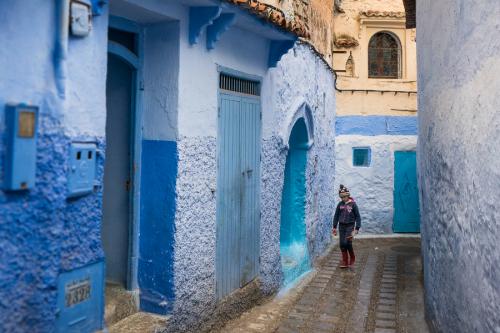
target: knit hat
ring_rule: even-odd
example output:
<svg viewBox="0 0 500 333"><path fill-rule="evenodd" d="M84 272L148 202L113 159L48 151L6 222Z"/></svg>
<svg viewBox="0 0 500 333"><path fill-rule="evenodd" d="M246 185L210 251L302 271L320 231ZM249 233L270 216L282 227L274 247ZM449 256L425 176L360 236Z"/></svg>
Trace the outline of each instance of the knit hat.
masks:
<svg viewBox="0 0 500 333"><path fill-rule="evenodd" d="M348 189L344 185L340 184L339 195L340 196L346 195L350 196L350 193Z"/></svg>

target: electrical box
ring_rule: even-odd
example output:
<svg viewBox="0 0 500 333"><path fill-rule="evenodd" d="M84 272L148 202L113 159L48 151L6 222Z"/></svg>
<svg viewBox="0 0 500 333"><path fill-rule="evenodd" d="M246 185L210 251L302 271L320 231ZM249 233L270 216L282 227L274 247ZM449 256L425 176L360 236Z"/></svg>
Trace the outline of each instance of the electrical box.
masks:
<svg viewBox="0 0 500 333"><path fill-rule="evenodd" d="M78 269L60 274L58 278L57 291L56 332L65 333L90 333L101 329L103 324L104 272L104 263L101 261Z"/></svg>
<svg viewBox="0 0 500 333"><path fill-rule="evenodd" d="M24 104L7 105L5 118L6 128L6 146L5 167L3 188L6 190L24 190L33 188L35 184L36 162L36 148L37 134L38 112L38 107Z"/></svg>
<svg viewBox="0 0 500 333"><path fill-rule="evenodd" d="M68 184L68 197L75 197L84 195L93 192L96 174L96 155L97 151L95 143L88 143L72 142L70 149Z"/></svg>
<svg viewBox="0 0 500 333"><path fill-rule="evenodd" d="M88 36L92 28L92 20L91 3L86 0L80 0L78 1L72 1L70 9L70 21L71 31L72 35L79 37L84 37Z"/></svg>

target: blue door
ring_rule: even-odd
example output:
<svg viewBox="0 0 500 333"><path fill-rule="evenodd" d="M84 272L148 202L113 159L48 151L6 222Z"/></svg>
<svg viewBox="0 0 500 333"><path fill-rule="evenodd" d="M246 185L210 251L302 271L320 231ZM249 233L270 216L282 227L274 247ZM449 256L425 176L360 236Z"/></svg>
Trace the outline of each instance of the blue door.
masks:
<svg viewBox="0 0 500 333"><path fill-rule="evenodd" d="M129 248L131 184L131 137L134 91L135 69L122 59L114 54L108 53L108 67L106 91L107 114L106 127L106 155L104 171L103 204L102 238L106 261L106 280L127 287L129 260Z"/></svg>
<svg viewBox="0 0 500 333"><path fill-rule="evenodd" d="M260 152L260 102L258 98L245 97L239 94L221 93L219 102L218 159L217 190L217 218L216 271L217 297L220 299L254 279L258 272L259 248L259 229L260 213L259 196Z"/></svg>
<svg viewBox="0 0 500 333"><path fill-rule="evenodd" d="M394 214L393 231L404 233L416 233L420 232L420 224L419 201L417 181L416 152L412 151L395 151L394 200Z"/></svg>

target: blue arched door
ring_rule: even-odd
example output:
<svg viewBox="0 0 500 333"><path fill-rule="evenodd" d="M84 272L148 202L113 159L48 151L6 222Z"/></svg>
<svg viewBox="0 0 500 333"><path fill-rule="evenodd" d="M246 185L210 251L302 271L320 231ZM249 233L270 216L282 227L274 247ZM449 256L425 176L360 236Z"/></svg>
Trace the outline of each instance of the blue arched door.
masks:
<svg viewBox="0 0 500 333"><path fill-rule="evenodd" d="M306 125L302 117L295 124L292 129L289 141L289 150L287 155L284 178L284 185L282 194L281 213L280 244L281 260L285 286L292 282L297 278L310 269L311 265L307 245L305 218L306 188L306 172L307 160L308 138Z"/></svg>

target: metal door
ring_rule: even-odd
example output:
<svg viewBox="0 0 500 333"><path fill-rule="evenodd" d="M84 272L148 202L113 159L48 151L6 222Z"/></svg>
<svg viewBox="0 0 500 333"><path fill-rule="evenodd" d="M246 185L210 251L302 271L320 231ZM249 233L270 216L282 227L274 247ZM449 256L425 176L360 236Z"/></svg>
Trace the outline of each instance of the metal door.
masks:
<svg viewBox="0 0 500 333"><path fill-rule="evenodd" d="M420 223L419 202L417 182L416 152L412 151L395 151L394 180L394 217L393 232L419 233L420 229Z"/></svg>
<svg viewBox="0 0 500 333"><path fill-rule="evenodd" d="M259 244L259 222L260 216L259 199L260 149L260 107L258 98L249 98L236 94L220 93L219 114L217 196L217 248L216 271L217 297L220 299L251 281L257 276L258 268Z"/></svg>

